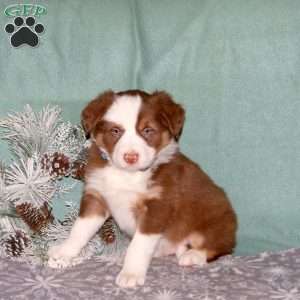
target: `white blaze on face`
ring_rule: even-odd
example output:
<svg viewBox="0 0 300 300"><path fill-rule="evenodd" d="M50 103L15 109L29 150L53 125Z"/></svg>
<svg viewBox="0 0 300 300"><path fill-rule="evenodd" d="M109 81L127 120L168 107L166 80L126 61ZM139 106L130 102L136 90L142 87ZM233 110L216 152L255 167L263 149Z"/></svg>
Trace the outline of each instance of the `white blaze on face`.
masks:
<svg viewBox="0 0 300 300"><path fill-rule="evenodd" d="M154 148L149 146L143 138L137 133L136 128L138 117L142 103L140 96L119 96L114 102L104 116L103 119L110 122L113 122L119 125L124 129L124 133L116 144L113 151L112 157L111 157L113 164L120 168L130 171L138 171L149 167L152 163L155 157L156 152ZM133 152L138 154L138 159L136 163L132 164L128 164L124 159L124 155L127 153L133 153Z"/></svg>

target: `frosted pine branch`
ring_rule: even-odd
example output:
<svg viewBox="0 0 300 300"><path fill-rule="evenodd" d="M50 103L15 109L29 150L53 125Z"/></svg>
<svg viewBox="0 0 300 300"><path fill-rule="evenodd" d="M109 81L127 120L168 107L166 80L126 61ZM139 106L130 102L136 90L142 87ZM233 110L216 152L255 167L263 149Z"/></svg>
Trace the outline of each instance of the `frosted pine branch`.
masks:
<svg viewBox="0 0 300 300"><path fill-rule="evenodd" d="M49 175L45 173L40 164L34 160L34 159L30 158L26 160L20 160L20 164L14 163L9 167L6 173L6 180L7 184L6 189L6 197L8 201L16 205L21 203L28 202L32 204L37 207L42 206L44 202L49 203L53 197L56 191L56 186Z"/></svg>
<svg viewBox="0 0 300 300"><path fill-rule="evenodd" d="M65 154L71 160L75 160L84 147L85 139L85 135L81 126L75 126L68 122L63 122L61 115L61 109L57 106L50 107L49 105L36 114L29 105L26 105L24 111L12 114L8 114L8 117L0 122L0 129L3 129L0 133L0 138L7 141L12 151L18 159L23 159L29 157L42 157L45 153L52 154L56 152Z"/></svg>
<svg viewBox="0 0 300 300"><path fill-rule="evenodd" d="M17 157L31 157L37 153L45 153L56 134L57 128L62 122L60 115L62 110L57 106L52 107L46 106L40 113L35 113L29 105L25 105L24 112L19 112L12 114L8 114L8 117L0 122L0 127L2 128L2 132L0 136L2 139L7 140L10 147Z"/></svg>
<svg viewBox="0 0 300 300"><path fill-rule="evenodd" d="M5 171L5 167L3 162L0 162L0 211L8 211L10 208L10 204L7 200L6 196L6 192ZM0 214L1 216L1 212Z"/></svg>
<svg viewBox="0 0 300 300"><path fill-rule="evenodd" d="M5 179L4 170L1 169L1 164L0 166L0 203L2 202L5 194Z"/></svg>
<svg viewBox="0 0 300 300"><path fill-rule="evenodd" d="M83 129L79 126L74 126L69 122L65 122L67 123L62 123L58 126L55 134L53 139L49 145L47 151L50 155L56 152L62 153L68 157L72 161L76 159L84 146L85 140L85 135Z"/></svg>

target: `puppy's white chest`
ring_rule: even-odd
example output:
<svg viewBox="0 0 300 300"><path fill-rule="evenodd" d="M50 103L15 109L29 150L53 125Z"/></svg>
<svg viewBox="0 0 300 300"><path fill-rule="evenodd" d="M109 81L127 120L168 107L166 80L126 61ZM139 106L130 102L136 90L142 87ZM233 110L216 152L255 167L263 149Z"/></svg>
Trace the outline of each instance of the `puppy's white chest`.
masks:
<svg viewBox="0 0 300 300"><path fill-rule="evenodd" d="M89 178L87 184L87 188L92 188L98 191L105 199L115 220L123 231L131 235L135 233L136 224L133 213L133 209L138 199L139 199L148 192L149 180L151 175L151 171L139 172L129 172L121 170L111 166L95 171Z"/></svg>

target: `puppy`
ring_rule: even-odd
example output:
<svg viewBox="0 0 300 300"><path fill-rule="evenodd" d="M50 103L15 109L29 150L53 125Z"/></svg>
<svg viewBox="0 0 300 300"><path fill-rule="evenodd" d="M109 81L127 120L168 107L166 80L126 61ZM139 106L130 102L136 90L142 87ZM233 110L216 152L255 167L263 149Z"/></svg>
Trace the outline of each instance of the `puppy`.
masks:
<svg viewBox="0 0 300 300"><path fill-rule="evenodd" d="M92 139L85 176L85 184L80 207L80 213L72 228L69 238L60 245L52 247L49 251L49 265L53 267L61 267L69 265L98 230L109 216L113 217L123 231L132 236L125 258L123 267L116 280L117 284L122 287L131 287L144 284L146 273L152 257L176 254L180 266L202 265L222 255L231 253L235 247L237 224L236 216L224 191L213 182L199 167L180 152L178 144L185 118L184 109L172 100L171 96L165 92L161 91L150 94L136 89L117 93L110 91L105 92L89 103L82 113L82 123L86 132Z"/></svg>

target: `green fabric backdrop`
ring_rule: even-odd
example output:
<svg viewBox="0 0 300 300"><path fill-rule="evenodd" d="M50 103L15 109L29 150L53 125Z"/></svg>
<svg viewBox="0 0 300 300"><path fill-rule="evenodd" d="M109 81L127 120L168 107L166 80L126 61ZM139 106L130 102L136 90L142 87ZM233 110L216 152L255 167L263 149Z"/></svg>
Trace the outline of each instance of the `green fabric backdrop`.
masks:
<svg viewBox="0 0 300 300"><path fill-rule="evenodd" d="M182 140L182 150L199 163L228 193L238 214L240 226L237 253L245 254L300 245L300 76L300 0L253 0L249 1L231 0L175 0L138 0L52 1L30 1L44 5L48 13L37 20L45 26L45 31L40 37L40 44L36 49L25 46L15 49L10 45L8 35L3 29L5 24L14 21L2 13L7 5L14 4L16 1L0 1L0 117L4 117L9 110L20 111L27 102L38 109L47 103L58 104L63 107L65 119L77 123L84 104L101 91L110 88L117 90L136 88L148 90L164 89L173 94L175 99L183 103L187 111L187 120ZM0 158L8 158L5 145L1 144ZM75 191L72 196L78 200L81 193Z"/></svg>

